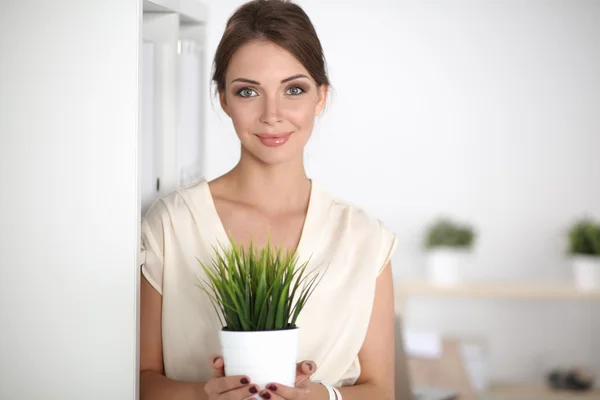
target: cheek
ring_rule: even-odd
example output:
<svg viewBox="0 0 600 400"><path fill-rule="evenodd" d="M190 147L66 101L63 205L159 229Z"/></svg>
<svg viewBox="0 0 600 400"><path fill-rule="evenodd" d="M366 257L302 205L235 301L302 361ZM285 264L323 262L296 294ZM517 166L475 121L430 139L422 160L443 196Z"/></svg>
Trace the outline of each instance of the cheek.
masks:
<svg viewBox="0 0 600 400"><path fill-rule="evenodd" d="M316 103L311 99L306 99L308 100L296 101L286 109L286 116L288 120L301 129L310 129L314 123Z"/></svg>
<svg viewBox="0 0 600 400"><path fill-rule="evenodd" d="M256 119L257 112L251 104L235 104L230 107L229 111L233 123L236 128L242 128L249 129Z"/></svg>

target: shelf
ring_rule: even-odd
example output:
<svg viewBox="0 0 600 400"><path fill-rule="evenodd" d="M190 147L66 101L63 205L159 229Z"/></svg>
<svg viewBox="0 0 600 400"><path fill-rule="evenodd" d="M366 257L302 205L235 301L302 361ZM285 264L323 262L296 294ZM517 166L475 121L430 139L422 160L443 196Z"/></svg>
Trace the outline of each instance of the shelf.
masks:
<svg viewBox="0 0 600 400"><path fill-rule="evenodd" d="M425 282L415 281L411 282L401 282L395 285L396 296L404 297L408 296L419 295L438 297L489 298L514 299L591 299L600 300L600 291L580 291L573 287L567 285L533 284L485 283L467 283L454 286L439 286Z"/></svg>
<svg viewBox="0 0 600 400"><path fill-rule="evenodd" d="M589 392L554 391L543 386L529 385L493 385L488 392L483 396L481 400L561 400L573 399L590 400L600 400L600 389L596 389Z"/></svg>

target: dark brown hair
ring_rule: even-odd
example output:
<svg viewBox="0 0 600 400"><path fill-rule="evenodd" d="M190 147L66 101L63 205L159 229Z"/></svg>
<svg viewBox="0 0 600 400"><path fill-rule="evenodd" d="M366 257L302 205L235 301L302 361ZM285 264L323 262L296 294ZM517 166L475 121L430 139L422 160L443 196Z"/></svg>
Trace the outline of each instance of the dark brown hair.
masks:
<svg viewBox="0 0 600 400"><path fill-rule="evenodd" d="M229 18L223 35L216 51L213 66L214 71L212 79L218 91L225 90L225 74L230 61L235 51L248 42L257 39L268 40L284 48L297 58L304 66L318 85L329 84L326 68L326 63L321 44L313 25L309 18L302 8L288 0L252 0L239 7Z"/></svg>

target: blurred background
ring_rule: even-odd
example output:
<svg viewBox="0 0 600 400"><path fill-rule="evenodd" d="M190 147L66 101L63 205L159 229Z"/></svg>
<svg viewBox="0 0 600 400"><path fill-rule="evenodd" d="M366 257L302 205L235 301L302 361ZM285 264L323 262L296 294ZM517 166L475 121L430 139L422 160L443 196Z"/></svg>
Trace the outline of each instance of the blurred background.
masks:
<svg viewBox="0 0 600 400"><path fill-rule="evenodd" d="M319 118L305 156L309 175L329 191L361 207L384 222L398 236L399 244L393 257L399 344L408 355L412 390L423 399L530 399L600 398L597 390L575 395L571 389L549 391L548 373L562 370L560 382L589 382L576 367L600 379L600 133L600 0L450 0L444 1L298 0L315 25L324 48L333 89L327 109ZM3 243L2 319L7 339L2 345L0 399L40 399L41 387L22 388L23 377L34 377L62 399L76 398L85 382L96 388L99 398L129 398L136 390L136 348L137 249L139 218L154 199L201 177L212 179L229 170L239 159L239 142L210 85L212 58L228 17L243 0L166 0L79 2L72 0L57 3L4 0L0 12L4 33L0 39L0 176L5 183L0 214L0 231ZM107 386L91 383L98 372L114 383ZM80 382L69 388L59 383L65 375ZM81 361L81 350L97 362Z"/></svg>

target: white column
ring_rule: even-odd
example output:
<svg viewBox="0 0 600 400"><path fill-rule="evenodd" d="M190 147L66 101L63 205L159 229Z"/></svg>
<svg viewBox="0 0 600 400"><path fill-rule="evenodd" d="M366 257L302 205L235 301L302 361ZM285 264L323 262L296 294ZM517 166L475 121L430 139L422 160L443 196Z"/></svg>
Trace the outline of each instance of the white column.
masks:
<svg viewBox="0 0 600 400"><path fill-rule="evenodd" d="M0 386L0 398L30 400L137 399L137 299L139 271L136 261L139 238L139 199L137 169L139 94L139 46L141 38L141 0L113 0L95 1L67 0L55 1L9 0L2 2L0 14L0 177Z"/></svg>
<svg viewBox="0 0 600 400"><path fill-rule="evenodd" d="M177 154L179 178L179 185L186 185L203 176L203 152L204 140L203 136L204 128L204 105L205 91L208 86L205 81L209 78L204 73L204 28L200 25L187 25L180 26L180 39L178 49L178 80L179 102L177 140L178 154Z"/></svg>
<svg viewBox="0 0 600 400"><path fill-rule="evenodd" d="M160 188L156 196L167 194L178 187L179 175L177 168L177 129L178 107L178 82L177 45L179 38L179 15L175 13L149 13L144 15L143 36L145 40L153 43L155 64L154 73L154 119L153 123L155 144L155 162L158 167L158 177L160 181Z"/></svg>

